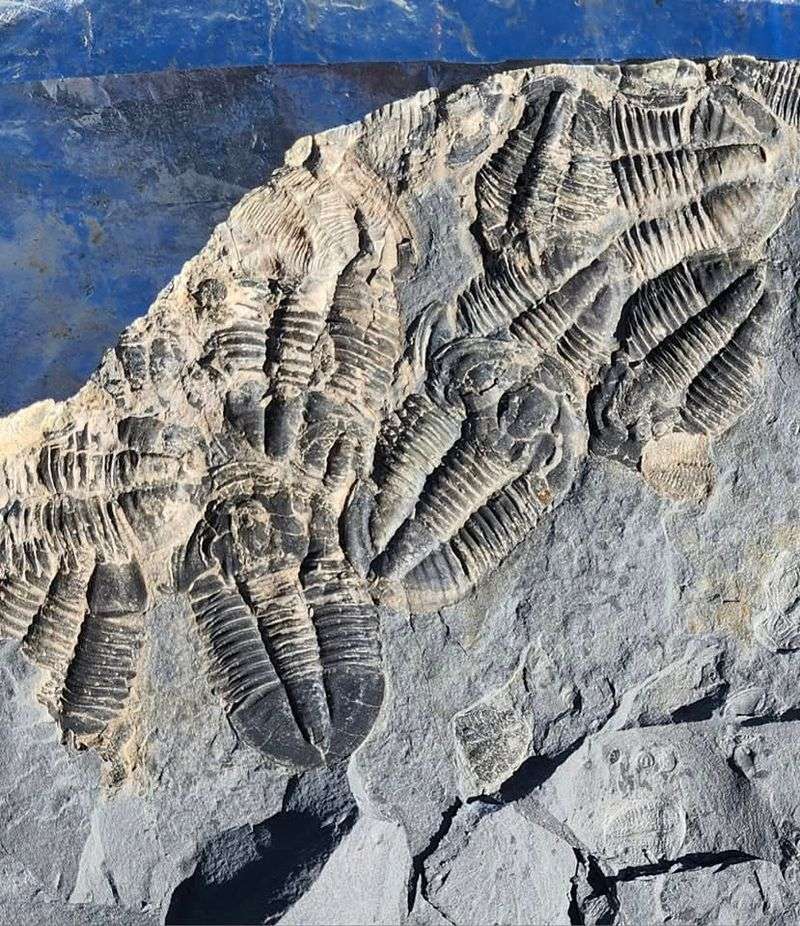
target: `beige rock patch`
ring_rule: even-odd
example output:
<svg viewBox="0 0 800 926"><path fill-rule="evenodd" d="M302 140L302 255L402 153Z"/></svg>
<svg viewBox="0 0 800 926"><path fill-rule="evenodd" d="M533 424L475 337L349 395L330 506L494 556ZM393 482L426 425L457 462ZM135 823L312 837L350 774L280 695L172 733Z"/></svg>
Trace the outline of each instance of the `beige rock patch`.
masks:
<svg viewBox="0 0 800 926"><path fill-rule="evenodd" d="M709 456L709 440L707 436L681 433L671 433L648 443L642 455L641 470L644 479L653 491L665 498L675 501L704 501L713 490L715 482L715 470Z"/></svg>

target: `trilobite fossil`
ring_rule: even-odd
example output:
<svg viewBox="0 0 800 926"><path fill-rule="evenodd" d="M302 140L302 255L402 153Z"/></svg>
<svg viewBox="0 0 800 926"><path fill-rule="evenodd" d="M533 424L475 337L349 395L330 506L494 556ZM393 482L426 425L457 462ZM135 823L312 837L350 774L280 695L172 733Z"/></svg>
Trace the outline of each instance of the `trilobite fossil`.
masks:
<svg viewBox="0 0 800 926"><path fill-rule="evenodd" d="M43 403L8 417L0 428L0 636L21 640L22 651L44 671L40 697L78 744L104 746L126 714L149 627L148 612L165 592L184 594L191 607L208 675L235 729L246 741L278 761L303 768L348 757L369 734L384 700L379 605L435 611L474 592L569 491L588 449L638 468L651 441L673 454L645 454L647 478L672 498L702 498L712 484L696 449L726 429L750 404L769 346L775 305L766 245L794 202L797 185L798 70L741 59L725 59L702 68L683 62L615 68L548 67L508 72L440 98L433 90L385 108L359 123L297 142L276 174L238 204L204 249L159 296L147 316L132 324L86 386L65 403Z"/></svg>

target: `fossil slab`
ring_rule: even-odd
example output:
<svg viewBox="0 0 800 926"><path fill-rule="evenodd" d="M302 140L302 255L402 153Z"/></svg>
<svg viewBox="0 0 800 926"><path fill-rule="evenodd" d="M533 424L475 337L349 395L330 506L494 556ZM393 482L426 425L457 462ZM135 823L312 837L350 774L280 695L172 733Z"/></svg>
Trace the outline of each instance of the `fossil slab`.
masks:
<svg viewBox="0 0 800 926"><path fill-rule="evenodd" d="M588 454L633 469L666 500L702 501L715 491L710 447L748 409L769 361L781 292L768 244L787 218L797 192L800 65L733 58L700 65L685 61L587 68L556 65L503 73L445 95L430 91L388 106L358 123L297 141L268 183L248 194L107 356L87 385L66 403L39 403L4 419L0 427L0 636L20 640L22 652L43 671L39 695L71 741L119 757L135 734L139 671L155 602L177 591L188 599L205 653L205 672L240 737L277 762L306 768L347 757L365 740L381 712L385 685L379 606L432 613L473 594L569 493ZM762 633L777 651L793 647L794 603L776 597Z"/></svg>

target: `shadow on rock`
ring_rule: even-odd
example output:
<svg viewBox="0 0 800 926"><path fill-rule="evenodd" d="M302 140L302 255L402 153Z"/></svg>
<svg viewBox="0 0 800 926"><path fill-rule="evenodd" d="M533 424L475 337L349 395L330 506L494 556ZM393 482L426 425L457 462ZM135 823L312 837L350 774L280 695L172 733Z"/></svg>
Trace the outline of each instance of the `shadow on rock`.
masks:
<svg viewBox="0 0 800 926"><path fill-rule="evenodd" d="M262 823L236 828L220 835L202 850L194 872L174 890L166 918L166 924L265 924L275 923L312 884L335 849L357 820L358 811L347 782L345 767L311 772L294 779L287 792L283 809Z"/></svg>

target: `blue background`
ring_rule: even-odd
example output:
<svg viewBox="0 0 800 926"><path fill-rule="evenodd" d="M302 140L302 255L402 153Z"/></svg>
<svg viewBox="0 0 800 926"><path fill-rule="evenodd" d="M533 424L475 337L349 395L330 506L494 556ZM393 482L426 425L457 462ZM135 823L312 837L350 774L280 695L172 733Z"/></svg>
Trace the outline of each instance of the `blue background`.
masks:
<svg viewBox="0 0 800 926"><path fill-rule="evenodd" d="M288 63L413 60L496 61L507 59L597 59L648 58L672 55L706 57L736 51L771 57L791 57L800 54L800 7L797 3L742 2L738 0L493 0L205 0L174 2L151 0L35 0L27 3L11 1L0 4L0 78L20 80L161 70Z"/></svg>

